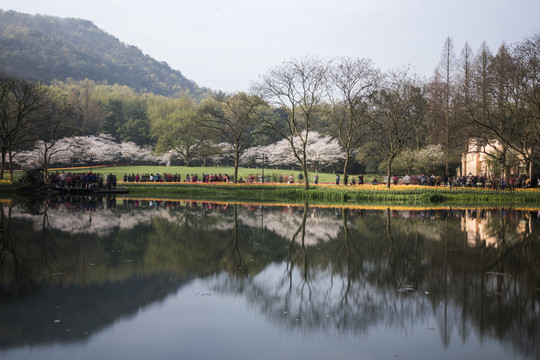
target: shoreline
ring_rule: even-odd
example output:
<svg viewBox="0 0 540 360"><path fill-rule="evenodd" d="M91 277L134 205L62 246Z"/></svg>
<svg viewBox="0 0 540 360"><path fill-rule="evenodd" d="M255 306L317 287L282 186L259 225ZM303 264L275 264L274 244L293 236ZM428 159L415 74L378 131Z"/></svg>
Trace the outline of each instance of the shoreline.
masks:
<svg viewBox="0 0 540 360"><path fill-rule="evenodd" d="M518 189L493 189L462 187L437 187L414 185L392 185L388 190L385 184L377 185L356 185L310 184L310 189L306 191L302 184L264 183L246 183L240 184L228 183L189 183L185 182L171 183L134 183L119 181L118 186L129 190L128 196L132 197L161 198L169 198L212 201L230 201L280 203L303 203L307 202L312 204L353 205L421 206L468 207L516 207L536 209L540 209L540 188ZM8 197L38 197L38 187L25 188L15 185L5 185L0 187L0 195Z"/></svg>
<svg viewBox="0 0 540 360"><path fill-rule="evenodd" d="M518 189L496 190L479 188L431 187L415 185L396 185L387 190L386 185L340 185L326 184L310 185L310 189L306 191L302 184L256 183L251 184L195 183L121 183L122 186L130 190L130 196L173 197L180 197L192 199L243 201L288 202L328 203L337 204L366 204L410 205L475 206L513 207L525 205L540 209L540 189Z"/></svg>

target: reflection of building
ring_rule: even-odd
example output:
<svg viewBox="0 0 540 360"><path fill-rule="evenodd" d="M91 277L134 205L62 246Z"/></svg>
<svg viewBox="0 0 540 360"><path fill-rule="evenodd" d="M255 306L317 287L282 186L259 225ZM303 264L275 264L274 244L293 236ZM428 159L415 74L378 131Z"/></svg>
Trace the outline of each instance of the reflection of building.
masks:
<svg viewBox="0 0 540 360"><path fill-rule="evenodd" d="M523 240L524 235L532 232L532 217L525 215L516 215L502 219L497 217L494 212L482 212L472 211L466 213L461 219L461 230L466 233L467 241L470 247L483 246L488 246L498 247L500 243L509 243ZM494 224L499 224L499 226L494 227ZM506 223L508 225L500 225Z"/></svg>
<svg viewBox="0 0 540 360"><path fill-rule="evenodd" d="M487 230L487 226L488 222L490 216L486 217L481 217L480 214L476 214L476 216L471 216L467 215L463 216L461 220L461 229L466 233L468 245L472 247L475 247L483 243L487 246L497 246L497 238L489 233Z"/></svg>

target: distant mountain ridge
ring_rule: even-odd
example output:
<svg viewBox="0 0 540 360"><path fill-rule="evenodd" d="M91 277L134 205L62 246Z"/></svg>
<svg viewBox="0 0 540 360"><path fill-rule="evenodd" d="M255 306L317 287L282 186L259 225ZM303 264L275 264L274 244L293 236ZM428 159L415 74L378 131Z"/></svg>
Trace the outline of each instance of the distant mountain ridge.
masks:
<svg viewBox="0 0 540 360"><path fill-rule="evenodd" d="M24 14L13 11L0 10L0 71L17 78L40 81L48 84L55 80L63 81L69 78L76 80L90 79L96 81L129 86L139 92L150 92L166 96L174 96L180 93L187 93L197 97L208 90L199 87L196 83L185 78L180 71L174 70L165 62L160 62L145 54L136 47L122 43L119 39L105 32L88 20Z"/></svg>

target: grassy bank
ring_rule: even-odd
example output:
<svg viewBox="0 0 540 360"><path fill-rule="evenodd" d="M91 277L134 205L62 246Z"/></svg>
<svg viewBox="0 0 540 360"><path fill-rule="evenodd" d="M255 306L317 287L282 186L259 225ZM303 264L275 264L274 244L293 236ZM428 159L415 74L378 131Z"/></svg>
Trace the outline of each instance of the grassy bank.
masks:
<svg viewBox="0 0 540 360"><path fill-rule="evenodd" d="M183 183L172 184L162 183L122 184L130 190L130 196L153 197L157 198L162 197L231 201L284 202L336 203L357 204L368 203L402 205L434 205L459 206L527 206L540 209L540 189L516 190L495 190L464 188L454 188L410 186L397 185L388 189L383 185L342 186L328 185L313 186L307 192L301 185L267 184L217 184Z"/></svg>
<svg viewBox="0 0 540 360"><path fill-rule="evenodd" d="M295 177L295 184L289 185L280 182L246 184L204 183L122 183L124 174L179 174L182 179L188 174L232 174L233 169L229 167L208 167L122 166L108 167L97 166L90 168L73 168L55 169L51 171L82 172L94 171L104 175L113 174L120 180L118 186L130 188L130 196L137 197L198 199L203 200L230 201L277 202L302 202L336 204L380 204L430 206L434 205L449 206L495 206L540 208L540 189L514 190L494 190L478 188L464 188L430 187L397 185L388 189L383 185L334 186L335 174L319 173L320 185L312 185L309 191L304 190L304 186L298 183L298 171L271 169L265 169L265 177L269 180L278 181L286 178L292 173ZM249 175L261 175L263 169L239 168L239 177L247 179ZM0 183L0 192L4 197L15 194L14 186L6 183ZM364 177L366 184L372 181L374 175ZM310 181L314 174L310 173Z"/></svg>

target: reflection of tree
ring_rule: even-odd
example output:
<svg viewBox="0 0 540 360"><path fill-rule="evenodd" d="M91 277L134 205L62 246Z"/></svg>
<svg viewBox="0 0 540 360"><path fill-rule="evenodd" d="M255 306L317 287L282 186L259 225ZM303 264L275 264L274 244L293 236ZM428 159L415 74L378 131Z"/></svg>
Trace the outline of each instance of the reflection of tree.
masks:
<svg viewBox="0 0 540 360"><path fill-rule="evenodd" d="M29 285L30 281L27 270L25 267L24 258L20 257L16 247L16 240L12 235L11 217L12 209L11 204L7 207L7 214L4 206L0 206L0 278L1 282L0 292L0 296L4 296L22 291Z"/></svg>
<svg viewBox="0 0 540 360"><path fill-rule="evenodd" d="M293 286L294 271L296 268L301 269L301 274L302 282L299 291L302 300L304 297L304 292L306 285L308 290L308 298L311 298L311 293L308 270L308 261L307 250L305 244L306 224L308 209L308 204L304 203L302 220L300 225L294 234L290 242L288 259L286 268L289 281L289 286L286 298L290 299L292 294ZM297 242L298 235L300 235L300 240L298 245ZM301 314L301 309L300 307L299 314Z"/></svg>
<svg viewBox="0 0 540 360"><path fill-rule="evenodd" d="M222 258L223 267L232 273L239 273L245 275L249 273L246 262L242 254L240 247L241 240L240 239L239 232L238 209L238 205L234 203L233 208L233 222L234 224L231 236L231 241L229 246L225 250L225 252Z"/></svg>
<svg viewBox="0 0 540 360"><path fill-rule="evenodd" d="M343 300L343 305L347 304L349 292L350 292L353 278L355 276L353 268L352 255L350 247L350 234L348 225L347 220L347 210L342 208L342 212L343 232L344 233L343 240L343 244L342 248L338 254L337 265L340 268L342 268L341 260L343 257L343 253L345 253L345 259L347 267L346 278L347 284L345 288L342 296Z"/></svg>
<svg viewBox="0 0 540 360"><path fill-rule="evenodd" d="M511 212L506 223L506 240L516 225L512 241L497 242L497 246L471 245L460 226L464 211L399 212L395 211L314 208L305 204L301 207L265 207L262 221L263 208L258 206L214 206L183 202L179 205L153 204L140 209L136 207L97 208L92 214L92 224L105 213L112 222L123 222L107 231L70 234L51 225L57 223L57 216L75 217L75 210L56 211L53 204L47 210L45 223L43 206L22 212L20 206L3 207L0 225L4 230L10 220L10 232L0 232L2 286L13 277L13 252L18 259L19 279L28 279L27 284L42 284L43 289L53 288L67 297L91 287L102 308L107 308L107 291L114 295L120 305L121 296L114 289L141 289L146 282L156 285L165 278L169 294L187 278L205 278L217 292L241 294L272 321L289 329L361 334L380 326L391 327L406 331L412 326L435 320L439 331L444 344L450 343L454 323L460 338L464 343L474 333L484 340L499 341L533 357L540 354L539 330L540 316L538 293L540 274L539 220L528 213ZM37 215L49 233L42 241L37 241L33 226ZM152 303L153 296L148 293L143 304ZM495 222L500 213L491 213L489 220ZM280 229L272 222L284 218ZM30 291L36 302L46 301ZM89 214L82 210L80 216L88 219ZM43 255L44 241L50 250ZM526 229L517 230L525 221Z"/></svg>
<svg viewBox="0 0 540 360"><path fill-rule="evenodd" d="M438 330L443 344L450 344L454 326L459 324L458 332L464 343L472 333L478 333L482 339L493 339L512 344L516 350L525 354L540 354L537 325L539 317L537 292L531 290L539 284L538 266L538 238L505 245L501 248L485 247L470 248L464 233L460 229L460 220L463 213L445 210L431 213L420 232L400 231L419 219L400 217L397 212L388 211L368 218L354 218L355 227L349 226L348 217L342 214L342 231L336 241L301 247L301 228L297 228L293 244L298 244L297 248L290 247L290 256L283 268L287 269L286 282L284 278L268 285L267 279L274 277L266 272L274 273L282 268L277 265L264 271L253 279L240 285L229 280L226 288L216 284L217 290L241 293L258 304L260 309L270 318L288 327L309 331L334 329L339 332L363 333L373 327L381 325L406 329L411 324L428 321L431 313L438 322ZM432 231L440 232L439 236L423 236L431 226ZM304 296L304 282L309 281L309 297ZM513 276L498 275L498 271L508 272L511 267ZM487 291L491 283L496 291ZM335 282L336 275L342 282ZM296 266L292 267L291 257Z"/></svg>

